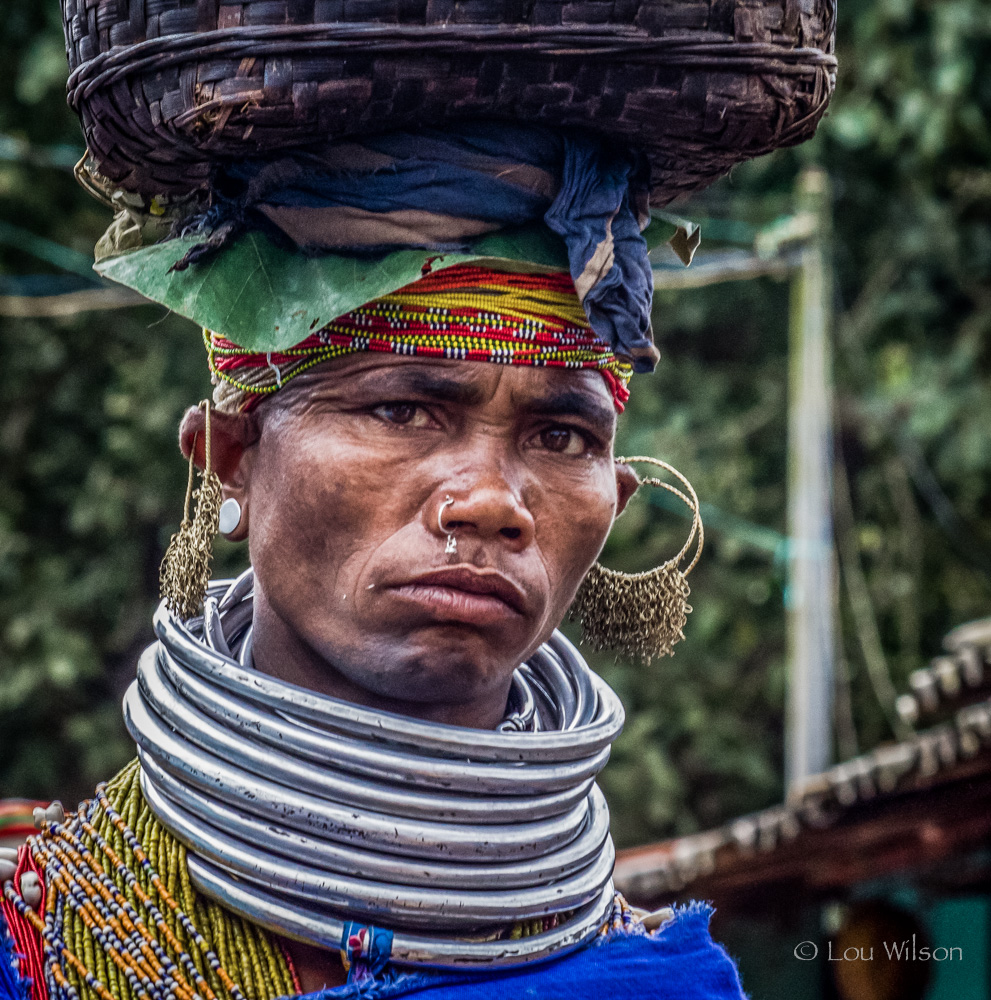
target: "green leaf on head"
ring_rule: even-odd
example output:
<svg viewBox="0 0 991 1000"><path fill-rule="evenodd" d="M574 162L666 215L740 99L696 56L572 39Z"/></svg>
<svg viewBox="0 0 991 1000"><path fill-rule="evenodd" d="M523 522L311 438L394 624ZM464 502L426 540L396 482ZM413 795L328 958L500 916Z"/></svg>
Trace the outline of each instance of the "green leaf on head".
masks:
<svg viewBox="0 0 991 1000"><path fill-rule="evenodd" d="M563 241L542 224L494 233L478 240L469 252L449 253L426 250L401 250L378 256L331 254L309 256L278 246L260 231L246 234L212 257L178 272L170 268L203 239L196 237L179 238L100 261L95 268L103 276L133 289L146 297L252 351L280 351L296 345L334 319L414 281L427 271L436 271L457 264L489 261L512 265L512 270L567 270L568 262Z"/></svg>

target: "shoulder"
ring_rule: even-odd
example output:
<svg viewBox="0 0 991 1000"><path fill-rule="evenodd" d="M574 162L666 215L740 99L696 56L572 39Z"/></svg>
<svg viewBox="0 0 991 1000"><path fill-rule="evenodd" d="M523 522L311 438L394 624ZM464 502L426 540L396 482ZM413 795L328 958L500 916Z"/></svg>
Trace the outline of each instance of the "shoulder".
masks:
<svg viewBox="0 0 991 1000"><path fill-rule="evenodd" d="M649 932L639 920L609 930L591 946L561 960L522 974L519 986L530 988L528 995L566 1000L581 996L587 1000L611 1000L617 996L634 994L641 1000L745 1000L735 964L722 946L713 941L709 931L709 923L713 910L708 904L692 903L673 910L671 917L655 930ZM496 1000L500 993L485 994L472 992L472 1000Z"/></svg>
<svg viewBox="0 0 991 1000"><path fill-rule="evenodd" d="M588 949L589 960L606 970L606 982L620 986L624 976L637 978L641 984L640 996L663 1000L745 1000L736 965L723 946L712 939L709 929L713 908L705 903L694 902L674 909L671 918L656 931L642 934L630 933L608 935L597 949Z"/></svg>

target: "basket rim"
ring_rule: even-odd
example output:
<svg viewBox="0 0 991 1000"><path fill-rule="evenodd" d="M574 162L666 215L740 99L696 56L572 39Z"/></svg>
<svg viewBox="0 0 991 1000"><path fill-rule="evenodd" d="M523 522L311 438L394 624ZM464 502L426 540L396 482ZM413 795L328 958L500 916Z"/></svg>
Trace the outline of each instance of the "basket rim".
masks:
<svg viewBox="0 0 991 1000"><path fill-rule="evenodd" d="M740 39L728 32L678 28L662 36L632 24L436 24L354 21L267 25L233 25L201 31L183 31L107 47L74 67L67 80L68 104L80 115L94 162L125 190L150 194L200 189L209 183L211 164L233 158L267 157L273 151L377 130L372 121L345 122L328 134L315 109L323 107L319 93L304 88L300 100L307 119L278 125L263 117L268 102L297 101L282 82L293 63L349 67L342 79L361 81L366 91L378 79L410 91L430 85L443 97L451 79L488 80L508 74L513 87L474 95L462 111L456 99L446 111L429 102L417 112L399 109L381 129L427 128L458 119L521 120L514 102L526 97L518 91L532 75L535 84L561 71L564 84L554 84L537 117L549 127L581 128L640 147L651 164L651 203L664 204L679 194L706 186L737 163L799 142L813 134L834 90L837 65L831 26L822 37L790 32L761 40ZM635 108L626 119L604 112L577 117L559 93L580 69L586 90L597 73L620 74L623 91ZM672 135L666 115L651 115L652 102L674 103L660 75L670 70L687 90L687 109L670 108L679 136ZM203 65L213 74L227 64L244 85L225 89L193 87ZM728 95L711 114L698 104L700 89ZM727 115L738 92L748 95L740 116ZM373 107L374 92L360 91L358 105ZM151 105L163 85L169 92L169 104ZM256 135L253 108L260 108L261 130ZM270 86L268 65L280 63ZM150 79L154 97L143 94ZM332 92L326 98L337 115ZM723 121L731 122L723 142ZM274 145L267 130L279 133Z"/></svg>
<svg viewBox="0 0 991 1000"><path fill-rule="evenodd" d="M96 89L132 74L203 59L283 55L339 48L343 54L409 53L409 45L416 44L418 54L500 55L549 59L598 57L648 63L657 61L673 67L790 75L813 75L820 70L836 71L837 57L826 49L773 42L740 42L731 36L707 32L688 32L659 36L629 25L596 25L538 26L513 24L497 25L403 25L368 22L347 22L310 25L233 26L202 32L177 33L110 48L77 65L67 80L68 101L74 109Z"/></svg>

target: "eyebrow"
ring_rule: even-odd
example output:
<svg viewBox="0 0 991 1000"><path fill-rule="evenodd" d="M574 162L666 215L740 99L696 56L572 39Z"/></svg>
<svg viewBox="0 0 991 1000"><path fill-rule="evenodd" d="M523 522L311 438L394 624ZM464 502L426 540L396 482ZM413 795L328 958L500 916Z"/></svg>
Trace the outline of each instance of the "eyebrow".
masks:
<svg viewBox="0 0 991 1000"><path fill-rule="evenodd" d="M468 405L479 402L481 398L481 393L478 387L452 377L414 366L369 373L363 381L368 387L380 392L396 393L397 397L409 394L446 402Z"/></svg>
<svg viewBox="0 0 991 1000"><path fill-rule="evenodd" d="M467 406L478 404L483 396L482 390L471 382L448 375L439 370L421 366L410 365L370 371L358 379L373 392L394 394L398 398L409 395ZM534 398L521 400L524 409L531 414L544 417L572 417L582 419L610 434L616 424L614 407L600 400L592 393L575 389L560 389Z"/></svg>
<svg viewBox="0 0 991 1000"><path fill-rule="evenodd" d="M615 419L614 409L588 393L574 390L563 390L528 401L526 409L539 416L564 417L570 416L581 418L599 427L612 429Z"/></svg>

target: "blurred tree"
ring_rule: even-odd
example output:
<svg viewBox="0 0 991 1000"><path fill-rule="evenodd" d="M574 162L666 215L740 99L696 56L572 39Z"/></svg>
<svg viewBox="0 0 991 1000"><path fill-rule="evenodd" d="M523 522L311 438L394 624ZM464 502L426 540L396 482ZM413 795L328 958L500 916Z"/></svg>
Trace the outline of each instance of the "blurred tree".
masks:
<svg viewBox="0 0 991 1000"><path fill-rule="evenodd" d="M893 737L869 678L868 657L903 690L909 673L938 651L942 635L955 624L991 613L991 169L991 82L982 69L991 57L991 7L980 0L877 0L870 4L840 4L839 92L816 140L798 149L751 163L680 212L761 224L782 209L799 165L816 161L829 169L835 185L837 522L841 570L841 666L851 673L852 714L861 750ZM783 673L782 565L744 542L746 532L714 530L694 588L697 609L674 659L647 669L617 665L610 672L632 709L631 722L604 777L625 844L701 828L780 798ZM623 444L670 458L695 480L699 495L738 517L784 531L785 307L779 291L762 282L661 297L654 317L666 359L658 378L637 384ZM611 547L615 565L643 567L659 534L619 522Z"/></svg>
<svg viewBox="0 0 991 1000"><path fill-rule="evenodd" d="M840 90L815 142L741 168L682 213L759 227L788 209L793 178L803 162L822 162L834 179L838 316L836 340L838 498L844 659L851 673L852 715L862 749L892 736L865 669L876 628L882 665L897 686L930 655L949 626L988 613L991 595L991 363L986 336L991 319L991 77L991 7L982 0L879 0L840 6ZM191 324L144 307L56 320L0 320L0 794L79 797L134 752L120 723L119 698L140 649L149 641L159 558L180 514L186 472L174 444L181 409L208 393L204 359ZM765 279L658 296L654 319L665 359L655 377L637 379L618 450L664 456L691 477L702 499L713 506L706 556L692 579L696 609L675 658L641 667L594 658L628 705L629 722L603 778L622 845L699 829L781 797L784 620L783 567L787 287ZM65 74L58 6L0 0L0 54L9 70L0 78L0 295L20 275L55 277L59 269L26 253L23 230L87 256L109 219L55 163L64 163L82 136L64 101ZM643 569L678 549L686 521L639 498L617 525L603 560L619 568ZM244 555L221 544L219 564L236 567Z"/></svg>

